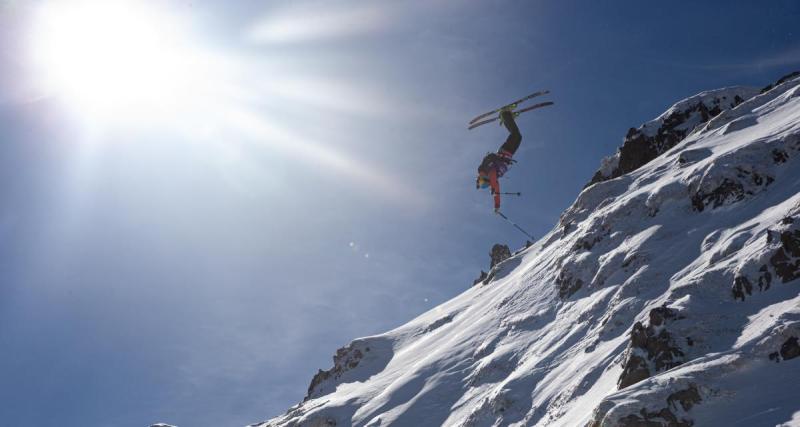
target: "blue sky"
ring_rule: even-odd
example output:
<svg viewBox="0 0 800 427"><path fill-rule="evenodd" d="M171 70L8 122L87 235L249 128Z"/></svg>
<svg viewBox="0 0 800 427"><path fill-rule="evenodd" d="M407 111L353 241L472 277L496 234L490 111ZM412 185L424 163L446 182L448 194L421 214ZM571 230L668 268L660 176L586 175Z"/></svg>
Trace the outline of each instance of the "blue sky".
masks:
<svg viewBox="0 0 800 427"><path fill-rule="evenodd" d="M138 76L180 69L177 79L146 81L106 78L139 65L136 28L98 13L109 33L131 28L127 36L90 35L79 45L58 49L59 60L43 64L32 58L43 29L40 12L48 2L0 1L0 349L0 419L7 425L139 426L158 421L187 426L243 425L276 416L301 399L317 368L329 369L333 352L353 339L394 328L465 290L488 264L488 249L499 241L520 248L526 238L492 214L490 196L474 189L474 172L483 154L496 149L506 136L497 125L467 131L465 124L474 115L536 90L550 88L555 106L519 118L524 143L502 186L524 197L503 202L506 214L538 237L549 231L606 155L613 153L627 130L655 117L677 100L703 90L737 84L763 86L800 67L799 4L793 1L752 2L724 1L693 2L485 1L307 1L163 2L147 25L168 26L176 33L173 54L152 57L161 67L144 66ZM85 46L114 39L131 46L97 45L103 54L86 56ZM173 62L174 57L193 59L187 68ZM150 10L152 5L130 1L127 6ZM110 69L103 59L127 65ZM73 70L66 79L58 67Z"/></svg>

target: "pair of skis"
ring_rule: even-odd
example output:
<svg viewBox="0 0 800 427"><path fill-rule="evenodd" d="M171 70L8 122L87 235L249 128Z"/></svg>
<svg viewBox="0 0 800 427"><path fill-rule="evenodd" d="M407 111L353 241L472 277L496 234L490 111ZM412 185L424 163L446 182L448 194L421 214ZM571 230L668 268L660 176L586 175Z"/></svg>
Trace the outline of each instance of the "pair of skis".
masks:
<svg viewBox="0 0 800 427"><path fill-rule="evenodd" d="M538 103L520 110L516 110L519 104L532 98L544 95L549 94L549 90L539 91L515 101L511 103L496 109L480 115L470 121L468 129L473 129L479 126L496 121L500 119L499 115L495 117L487 119L485 118L499 113L504 110L512 110L515 118L522 113L555 104L549 101Z"/></svg>

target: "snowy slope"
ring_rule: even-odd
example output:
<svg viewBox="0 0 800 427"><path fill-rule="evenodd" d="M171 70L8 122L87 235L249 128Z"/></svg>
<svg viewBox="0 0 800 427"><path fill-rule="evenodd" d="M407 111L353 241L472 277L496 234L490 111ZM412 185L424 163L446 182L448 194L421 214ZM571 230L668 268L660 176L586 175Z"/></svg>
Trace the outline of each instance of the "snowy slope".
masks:
<svg viewBox="0 0 800 427"><path fill-rule="evenodd" d="M665 114L635 131L647 136L658 135L666 119L680 112L680 139L634 170L616 177L605 175L584 190L553 230L534 245L496 266L491 279L386 334L358 339L336 353L334 368L316 374L304 402L260 426L427 425L483 426L500 425L596 426L635 425L734 425L751 426L800 425L800 205L800 78L793 78L763 93L745 87L704 93L676 104ZM703 117L697 102L714 104L723 97L742 97Z"/></svg>

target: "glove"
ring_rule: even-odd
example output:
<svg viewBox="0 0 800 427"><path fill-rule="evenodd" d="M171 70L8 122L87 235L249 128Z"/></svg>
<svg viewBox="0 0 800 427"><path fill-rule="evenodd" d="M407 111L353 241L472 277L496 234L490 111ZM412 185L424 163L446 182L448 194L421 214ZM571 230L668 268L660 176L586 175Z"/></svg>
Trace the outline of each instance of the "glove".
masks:
<svg viewBox="0 0 800 427"><path fill-rule="evenodd" d="M494 213L497 214L501 213L500 212L500 208L499 207L495 207L494 209Z"/></svg>

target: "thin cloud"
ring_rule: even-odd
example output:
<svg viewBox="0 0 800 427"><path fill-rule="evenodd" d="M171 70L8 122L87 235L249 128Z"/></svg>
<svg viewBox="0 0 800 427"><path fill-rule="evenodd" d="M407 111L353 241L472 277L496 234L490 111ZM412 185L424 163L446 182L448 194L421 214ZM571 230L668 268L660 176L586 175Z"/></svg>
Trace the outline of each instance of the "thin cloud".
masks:
<svg viewBox="0 0 800 427"><path fill-rule="evenodd" d="M292 43L350 37L379 30L387 27L390 21L385 8L380 8L373 4L369 5L359 5L343 10L339 8L320 9L318 4L307 3L299 5L295 4L288 8L282 10L270 12L245 32L246 40L256 43Z"/></svg>

